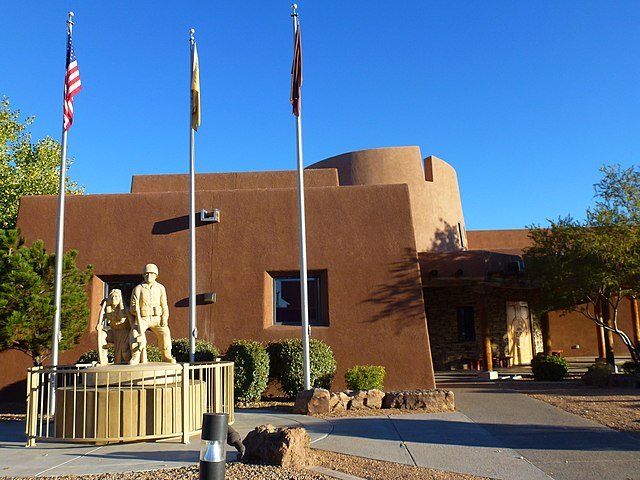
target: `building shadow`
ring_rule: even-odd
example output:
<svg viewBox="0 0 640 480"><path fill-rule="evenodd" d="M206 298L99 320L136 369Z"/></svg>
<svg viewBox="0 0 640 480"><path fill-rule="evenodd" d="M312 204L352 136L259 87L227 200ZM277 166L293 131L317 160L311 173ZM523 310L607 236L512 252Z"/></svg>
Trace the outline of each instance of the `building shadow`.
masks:
<svg viewBox="0 0 640 480"><path fill-rule="evenodd" d="M459 228L450 224L441 218L440 219L443 225L443 228L436 229L430 251L435 252L448 252L461 250L463 246L467 248L466 241L460 241L461 232L457 229Z"/></svg>
<svg viewBox="0 0 640 480"><path fill-rule="evenodd" d="M435 414L433 419L417 419L412 415L372 418L350 418L332 419L335 428L330 436L343 436L353 438L395 441L401 441L421 444L450 445L472 447L507 448L518 450L544 450L557 451L572 450L600 452L612 451L625 452L640 452L640 441L629 435L603 427L578 427L562 425L479 423L457 420L454 416L449 421L441 417L454 414ZM312 425L307 430L313 430Z"/></svg>
<svg viewBox="0 0 640 480"><path fill-rule="evenodd" d="M372 304L378 307L378 311L367 322L377 322L389 320L390 316L394 318L396 331L401 331L406 327L415 325L417 319L424 318L424 304L423 300L418 257L415 250L406 247L401 260L393 263L389 266L390 281L375 286L369 298L362 302Z"/></svg>
<svg viewBox="0 0 640 480"><path fill-rule="evenodd" d="M152 235L167 235L188 230L189 228L189 214L165 220L155 222L152 229ZM206 225L210 225L210 222L202 222L197 215L195 224L196 228Z"/></svg>
<svg viewBox="0 0 640 480"><path fill-rule="evenodd" d="M174 305L177 308L184 308L189 307L190 303L190 299L189 297L185 297L176 302ZM204 297L205 299L205 294L203 293L201 294L196 294L196 305L198 306L211 304L206 302L205 303Z"/></svg>

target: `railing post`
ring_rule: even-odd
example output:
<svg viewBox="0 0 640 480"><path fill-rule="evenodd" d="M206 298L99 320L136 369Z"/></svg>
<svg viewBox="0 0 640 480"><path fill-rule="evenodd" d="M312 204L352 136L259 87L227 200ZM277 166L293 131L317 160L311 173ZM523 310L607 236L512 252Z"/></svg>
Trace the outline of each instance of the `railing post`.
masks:
<svg viewBox="0 0 640 480"><path fill-rule="evenodd" d="M34 447L36 444L35 440L37 425L37 417L38 397L40 373L42 367L33 367L28 369L27 376L27 413L26 428L27 442L26 447Z"/></svg>
<svg viewBox="0 0 640 480"><path fill-rule="evenodd" d="M227 391L226 393L227 405L229 417L229 423L233 424L235 420L234 410L234 406L235 401L234 396L234 368L235 364L231 362L231 365L228 365L229 374L227 377L228 381L226 387Z"/></svg>
<svg viewBox="0 0 640 480"><path fill-rule="evenodd" d="M184 444L190 444L189 435L190 431L189 418L189 400L190 394L189 375L189 363L183 363L182 366L182 425L183 429L182 442Z"/></svg>

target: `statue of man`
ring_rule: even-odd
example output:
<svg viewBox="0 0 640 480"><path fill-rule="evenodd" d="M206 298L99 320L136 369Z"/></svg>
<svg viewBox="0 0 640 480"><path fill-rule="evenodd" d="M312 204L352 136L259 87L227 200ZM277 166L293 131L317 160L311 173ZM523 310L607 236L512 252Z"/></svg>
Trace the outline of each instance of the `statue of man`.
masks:
<svg viewBox="0 0 640 480"><path fill-rule="evenodd" d="M130 346L130 321L122 300L122 295L120 289L114 289L109 292L109 296L101 301L101 309L96 329L98 333L98 352L100 365L108 365L107 351L108 343L113 343L115 352L114 361L116 364L129 362L131 357Z"/></svg>
<svg viewBox="0 0 640 480"><path fill-rule="evenodd" d="M171 353L172 344L168 323L169 313L165 287L156 281L158 274L158 267L154 264L146 264L143 274L144 281L135 287L131 295L130 309L133 316L133 323L131 331L131 357L130 364L147 363L146 340L145 333L149 328L156 336L163 362L177 363Z"/></svg>

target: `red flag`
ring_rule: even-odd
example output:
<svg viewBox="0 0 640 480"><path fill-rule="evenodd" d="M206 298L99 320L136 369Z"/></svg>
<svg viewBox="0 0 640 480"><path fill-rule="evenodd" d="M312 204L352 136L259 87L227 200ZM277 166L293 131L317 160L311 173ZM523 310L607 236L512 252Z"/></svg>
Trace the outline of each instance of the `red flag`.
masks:
<svg viewBox="0 0 640 480"><path fill-rule="evenodd" d="M300 108L301 86L303 81L302 72L302 57L301 46L300 25L298 24L296 31L295 38L294 53L291 74L292 75L290 97L290 101L293 107L293 113L296 117L300 115Z"/></svg>
<svg viewBox="0 0 640 480"><path fill-rule="evenodd" d="M68 41L66 63L66 70L64 90L63 115L63 127L65 131L69 129L73 121L73 97L82 90L81 83L77 60L73 49L71 35L68 35Z"/></svg>

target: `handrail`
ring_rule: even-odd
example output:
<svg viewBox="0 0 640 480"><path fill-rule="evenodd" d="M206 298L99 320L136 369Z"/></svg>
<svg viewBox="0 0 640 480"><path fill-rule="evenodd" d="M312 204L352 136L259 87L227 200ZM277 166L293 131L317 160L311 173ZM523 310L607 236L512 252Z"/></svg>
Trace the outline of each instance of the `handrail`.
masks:
<svg viewBox="0 0 640 480"><path fill-rule="evenodd" d="M84 364L50 367L32 367L27 370L27 415L26 422L27 446L35 446L38 441L52 441L94 443L108 443L176 437L181 437L182 443L189 443L189 437L200 430L203 413L228 413L230 425L234 421L233 362L216 361L188 364L151 363L136 365L111 365L102 367L91 364ZM56 380L55 396L51 396L49 387L52 375Z"/></svg>

